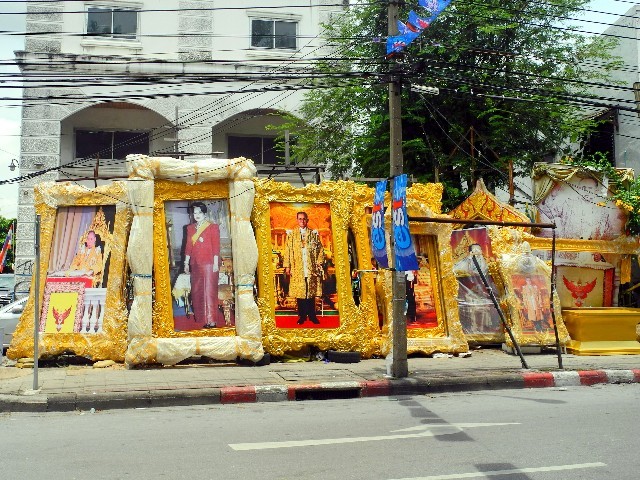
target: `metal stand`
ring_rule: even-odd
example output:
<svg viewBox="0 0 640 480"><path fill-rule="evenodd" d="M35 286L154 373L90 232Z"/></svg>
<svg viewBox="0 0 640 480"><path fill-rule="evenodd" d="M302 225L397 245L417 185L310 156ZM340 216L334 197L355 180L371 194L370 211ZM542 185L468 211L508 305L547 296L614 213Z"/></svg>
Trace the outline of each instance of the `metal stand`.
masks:
<svg viewBox="0 0 640 480"><path fill-rule="evenodd" d="M563 369L562 355L557 324L555 313L554 300L554 294L556 286L555 263L556 232L554 228L552 231L553 237L552 241L551 264L551 277L550 300L550 307L555 335L557 354L559 369Z"/></svg>
<svg viewBox="0 0 640 480"><path fill-rule="evenodd" d="M502 323L510 338L518 355L520 358L523 368L529 369L529 367L514 336L510 327L507 323L504 315L501 309L493 291L490 286L477 260L477 253L474 253L471 246L470 249L471 257L475 267L479 274L487 291L498 313Z"/></svg>

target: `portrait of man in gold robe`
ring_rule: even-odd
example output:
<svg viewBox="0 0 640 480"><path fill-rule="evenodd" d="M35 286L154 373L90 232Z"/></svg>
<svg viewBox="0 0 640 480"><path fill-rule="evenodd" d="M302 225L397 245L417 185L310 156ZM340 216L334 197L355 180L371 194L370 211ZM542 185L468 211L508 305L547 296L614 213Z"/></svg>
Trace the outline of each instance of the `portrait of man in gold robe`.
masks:
<svg viewBox="0 0 640 480"><path fill-rule="evenodd" d="M298 227L288 233L284 249L283 264L285 275L289 276L289 296L296 298L298 318L297 324L302 325L307 319L314 324L319 324L315 309L315 297L322 297L323 264L325 259L323 246L318 232L308 228L308 216L306 212L298 212L296 216Z"/></svg>

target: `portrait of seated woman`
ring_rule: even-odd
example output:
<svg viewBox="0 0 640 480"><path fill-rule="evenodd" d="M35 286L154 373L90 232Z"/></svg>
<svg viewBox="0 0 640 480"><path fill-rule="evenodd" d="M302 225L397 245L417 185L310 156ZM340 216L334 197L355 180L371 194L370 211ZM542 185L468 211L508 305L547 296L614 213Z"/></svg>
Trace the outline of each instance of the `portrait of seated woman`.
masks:
<svg viewBox="0 0 640 480"><path fill-rule="evenodd" d="M67 209L60 211L55 233L61 232L54 239L50 260L49 278L66 278L82 280L86 288L106 288L106 267L108 263L111 236L110 221L106 220L103 208L99 208L97 212L92 207L82 207L76 210ZM106 207L107 214L113 213Z"/></svg>
<svg viewBox="0 0 640 480"><path fill-rule="evenodd" d="M103 255L99 237L93 230L89 230L86 235L86 240L79 247L70 265L69 269L62 271L54 272L51 276L82 277L87 277L92 278L92 287L99 287L101 282L103 267Z"/></svg>

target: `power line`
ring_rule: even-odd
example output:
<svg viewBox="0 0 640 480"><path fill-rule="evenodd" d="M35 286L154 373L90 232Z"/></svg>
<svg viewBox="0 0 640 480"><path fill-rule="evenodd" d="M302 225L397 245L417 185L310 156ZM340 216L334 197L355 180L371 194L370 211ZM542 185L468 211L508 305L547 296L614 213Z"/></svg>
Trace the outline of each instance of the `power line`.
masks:
<svg viewBox="0 0 640 480"><path fill-rule="evenodd" d="M9 180L5 181L0 181L0 185L7 183L14 183L30 178L34 178L49 171L60 170L61 168L68 167L75 165L80 165L88 159L86 158L69 162L63 166L61 165L37 172L33 172L29 174ZM206 113L207 108L210 108L220 101L219 99L205 106L200 108L186 116L191 118L189 119L194 119L199 117ZM160 127L156 127L159 129L171 124L166 124ZM204 113L200 113L194 116L198 111L202 112L204 109ZM246 89L246 86L241 89L242 90ZM247 98L246 94L243 98ZM174 128L178 128L177 124ZM166 134L166 131L161 133ZM192 141L198 141L196 140L192 139ZM316 48L314 51L318 49Z"/></svg>
<svg viewBox="0 0 640 480"><path fill-rule="evenodd" d="M205 6L191 8L185 7L174 9L128 8L124 6L118 8L118 5L109 5L108 7L114 10L123 11L129 11L137 13L160 13L191 12L201 12L255 9L272 10L313 8L324 7L344 7L344 2L329 4L324 4L320 5L309 2L308 4L280 5L260 5L240 6L218 7L203 7ZM67 14L86 14L91 12L88 8L81 10L65 10L61 12L59 10L28 11L22 11L18 12L10 11L0 12L3 15L31 15L44 16L62 13ZM3 2L9 3L12 0L3 0ZM34 0L28 0L29 3L34 3ZM42 2L46 4L52 2ZM374 3L368 4L373 5Z"/></svg>

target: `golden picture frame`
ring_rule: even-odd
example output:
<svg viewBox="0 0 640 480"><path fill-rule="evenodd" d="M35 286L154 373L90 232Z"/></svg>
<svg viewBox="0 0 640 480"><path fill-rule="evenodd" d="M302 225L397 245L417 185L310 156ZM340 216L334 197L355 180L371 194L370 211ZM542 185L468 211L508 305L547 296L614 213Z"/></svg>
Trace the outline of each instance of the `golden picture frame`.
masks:
<svg viewBox="0 0 640 480"><path fill-rule="evenodd" d="M357 351L366 356L373 354L371 339L375 334L374 323L371 318L375 308L375 299L368 296L357 308L352 295L347 240L352 210L352 193L355 187L353 182L338 181L300 187L267 179L255 180L256 201L252 219L255 229L260 260L258 266L258 303L262 319L264 349L274 355L279 356L311 346L324 350ZM307 323L306 316L301 312L299 299L294 298L294 274L291 270L287 276L282 278L279 251L297 226L293 223L298 217L297 210L310 211L309 217L318 216L317 212L329 212L329 217L324 219L325 224L320 232L325 252L325 260L330 256L330 266L324 270L330 275L335 275L335 292L331 291L337 314L333 311L327 316L320 314L318 324ZM366 249L361 226L354 232L360 261ZM287 281L288 276L290 283L284 302L278 297L279 279ZM319 219L310 218L309 229L313 231L319 223ZM315 302L316 307L325 305L325 294L324 289L319 303ZM293 224L293 228L285 230L285 226ZM330 224L330 235L326 230ZM323 288L328 284L322 281Z"/></svg>
<svg viewBox="0 0 640 480"><path fill-rule="evenodd" d="M253 181L256 171L252 162L244 158L228 159L205 159L192 162L171 158L157 158L140 155L127 156L127 162L130 173L130 196L134 214L127 253L133 281L134 297L129 317L129 341L125 361L128 367L148 363L175 364L190 357L203 356L222 361L234 361L239 358L258 362L264 354L261 342L261 326L259 313L253 294L258 253L250 220L255 194ZM235 327L176 331L171 307L172 289L169 273L169 255L167 239L165 203L171 201L200 201L213 199L228 200L230 233L232 249L235 317Z"/></svg>
<svg viewBox="0 0 640 480"><path fill-rule="evenodd" d="M81 302L72 309L66 304L58 316L60 330L52 333L44 332L39 333L39 357L46 358L69 352L93 360L109 359L123 362L127 344L127 313L124 296L125 262L125 248L131 217L126 182L116 181L109 184L91 189L71 182L62 183L46 182L34 186L36 214L40 216L40 249L39 308L48 308L51 292L62 296L66 290ZM100 278L74 276L79 270L70 271L74 266L63 272L54 272L52 249L61 242L60 238L66 239L69 248L68 259L75 250L76 240L79 246L84 243L88 230L95 231L93 236L100 239L100 248L103 271L98 273ZM8 354L10 358L31 357L34 352L34 341L35 275L32 281L32 292L18 325ZM79 221L72 240L67 232L56 228L56 220L64 213L68 222L73 223L73 218L84 218L84 223ZM67 313L78 312L68 319L74 324L62 330L63 316ZM103 211L111 211L106 220ZM38 318L43 318L40 312Z"/></svg>
<svg viewBox="0 0 640 480"><path fill-rule="evenodd" d="M605 257L609 259L615 269L615 278L620 279L619 284L628 283L631 279L631 257L637 254L637 240L630 236L622 236L612 240L596 240L557 238L555 242L556 258L556 267L562 266L562 259L558 260L558 256L568 256L572 254L577 257L588 257L588 262L593 267L604 268ZM551 262L552 238L538 237L525 232L520 232L513 229L491 227L490 235L498 253L522 253L522 246L526 245L525 250L539 253L550 266ZM615 284L611 296L617 299L617 291L620 285ZM584 264L580 258L576 258L576 264ZM561 277L556 282L556 286L560 287L559 282L563 282Z"/></svg>
<svg viewBox="0 0 640 480"><path fill-rule="evenodd" d="M489 294L482 278L478 273L470 252L471 245L478 245L482 254L478 263L482 270L488 283L496 298L500 298L503 294L504 288L499 272L497 258L494 254L488 229L481 227L476 227L459 229L454 225L451 243L455 273L459 285L458 292L459 314L461 324L467 340L470 344L499 344L504 342L505 332L500 316Z"/></svg>
<svg viewBox="0 0 640 480"><path fill-rule="evenodd" d="M501 255L498 264L505 295L500 303L505 306L513 336L520 346L529 346L540 347L556 345L555 327L557 328L559 345L564 345L570 340L568 332L563 321L559 298L556 292L551 297L551 268L549 264L531 253L525 244L521 252ZM507 335L505 339L507 345L513 346L511 340Z"/></svg>
<svg viewBox="0 0 640 480"><path fill-rule="evenodd" d="M410 229L418 255L428 259L428 267L423 263L421 270L416 275L425 279L432 289L433 311L429 311L430 316L435 318L437 324L423 329L422 324L408 325L407 332L407 354L417 353L432 354L437 352L454 354L468 351L468 346L459 319L458 306L456 298L458 290L457 280L453 272L453 264L450 243L452 224L417 221L410 221ZM415 184L407 189L407 211L410 218L415 217L449 218L440 214L443 184L432 183L430 184ZM391 317L392 305L391 271L386 271L378 276L385 276L382 284L377 286L378 292L384 296L384 316L385 320L381 333L381 351L384 356L390 353L392 342L393 321ZM390 208L387 208L385 223L391 225Z"/></svg>
<svg viewBox="0 0 640 480"><path fill-rule="evenodd" d="M172 313L172 299L176 293L176 286L170 282L169 268L171 263L175 263L170 254L171 248L155 248L154 256L155 301L153 307L153 326L152 331L154 336L164 338L180 338L198 336L214 337L219 336L235 336L235 328L221 324L219 328L211 329L177 330L175 324L175 319ZM187 185L165 180L159 180L155 182L154 201L154 229L153 236L155 244L162 245L163 240L167 244L168 231L166 227L171 220L168 215L167 208L168 203L181 201L198 202L204 202L212 200L227 201L229 194L228 181L221 180L193 185ZM180 229L178 225L173 229Z"/></svg>
<svg viewBox="0 0 640 480"><path fill-rule="evenodd" d="M380 355L382 346L382 329L384 325L384 312L385 308L384 295L384 270L374 271L370 231L371 213L373 203L374 189L366 185L354 183L352 193L352 210L348 227L349 231L349 236L354 242L356 256L350 269L357 269L357 275L360 291L360 300L357 306L360 326L363 331L363 342L359 350L366 357L373 355Z"/></svg>

